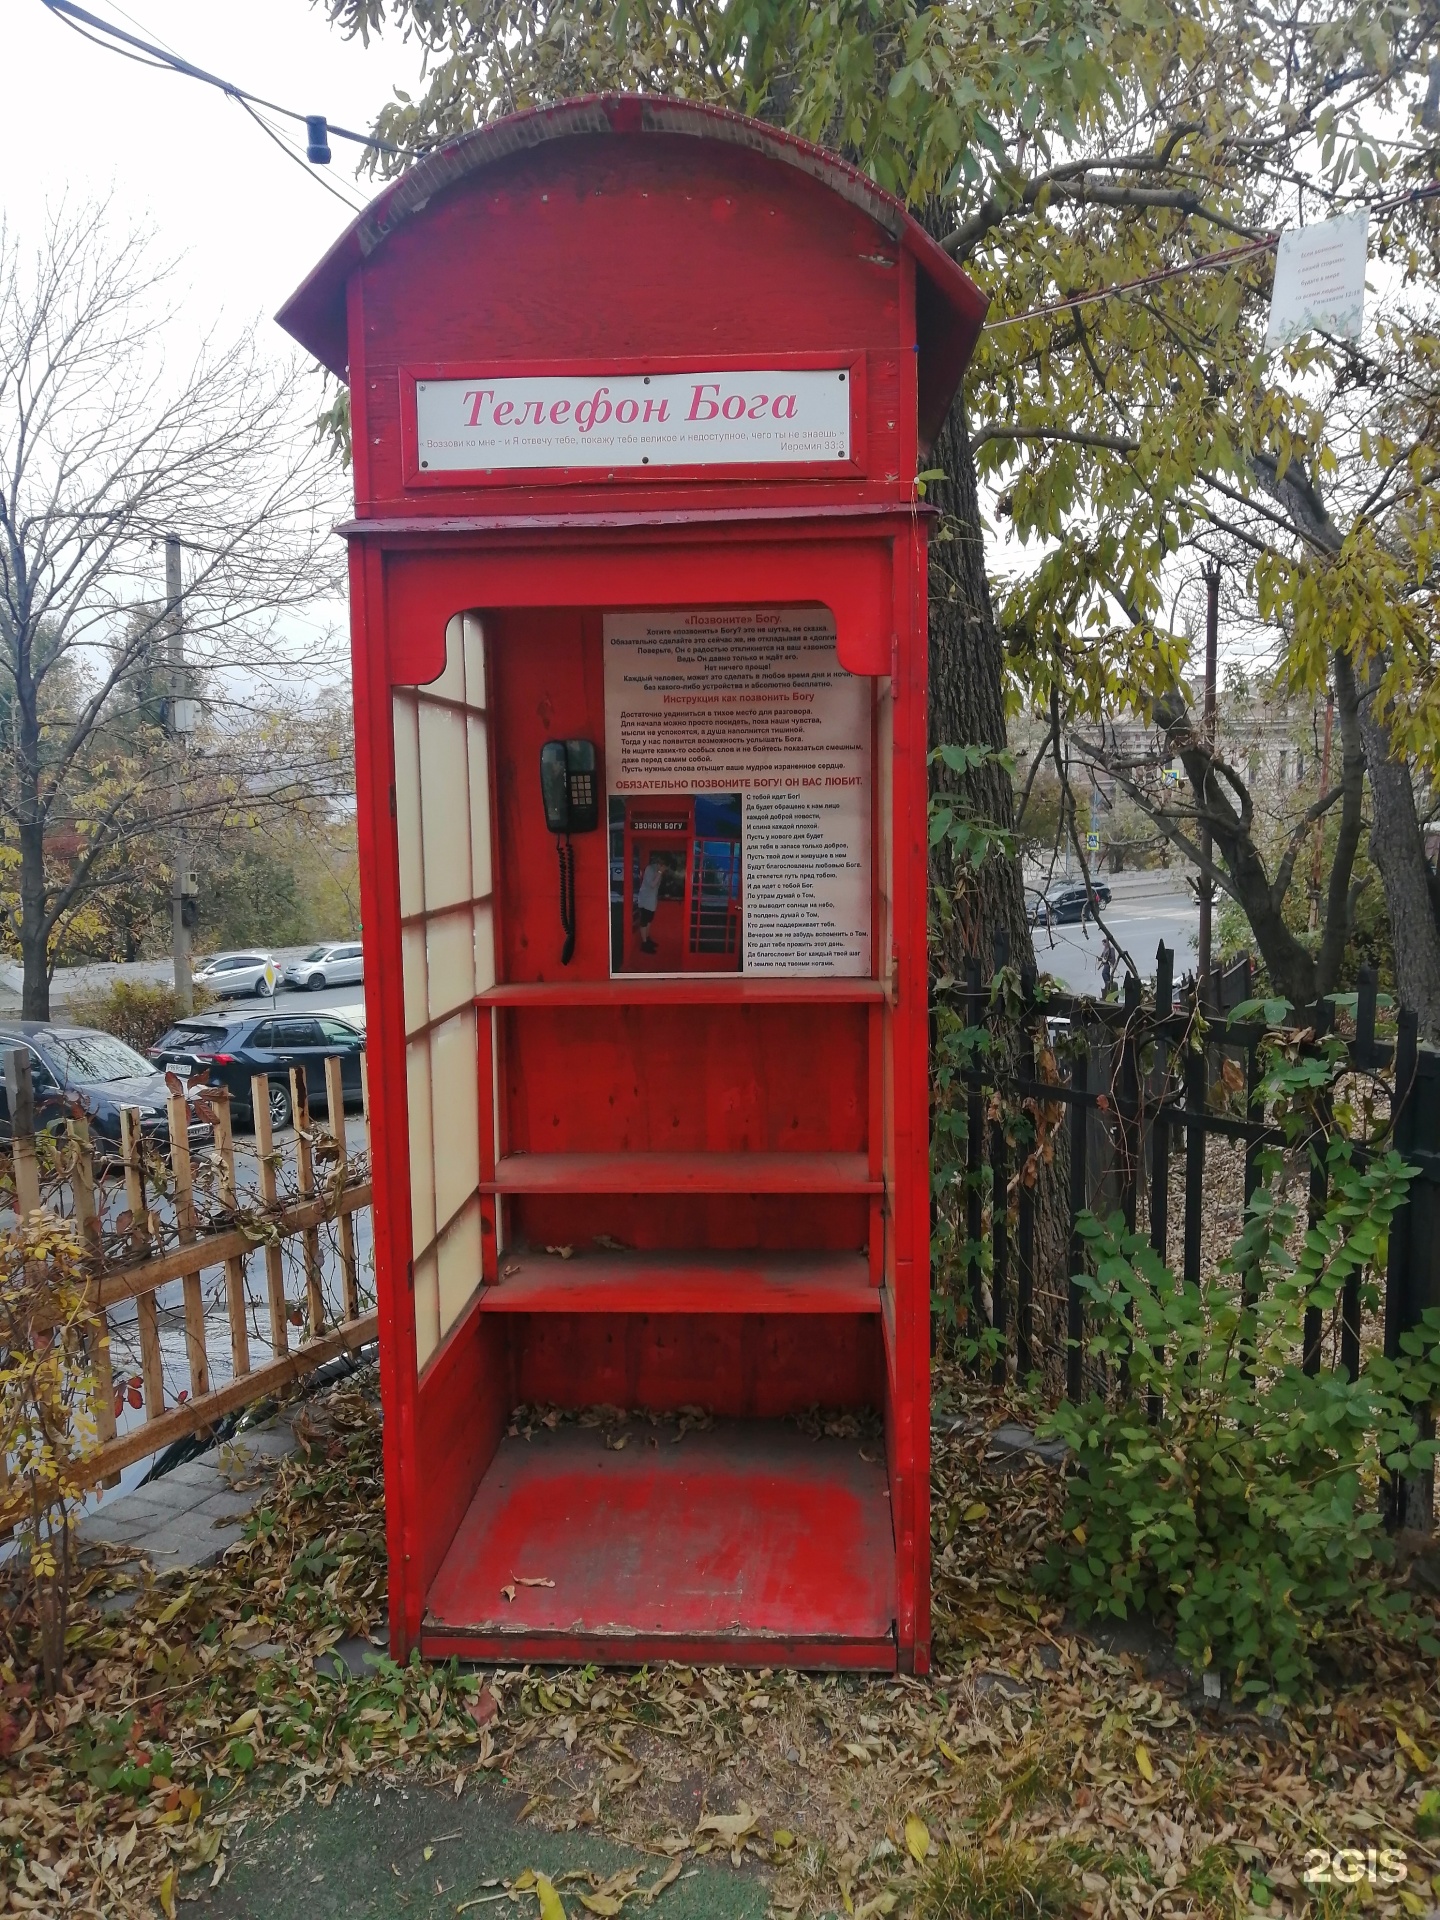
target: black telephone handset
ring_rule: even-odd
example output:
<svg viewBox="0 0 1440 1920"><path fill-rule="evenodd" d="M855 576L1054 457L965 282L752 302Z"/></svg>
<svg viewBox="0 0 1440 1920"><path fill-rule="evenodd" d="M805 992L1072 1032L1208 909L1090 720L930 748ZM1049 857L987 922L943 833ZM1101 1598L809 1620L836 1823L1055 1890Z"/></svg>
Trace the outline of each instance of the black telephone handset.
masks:
<svg viewBox="0 0 1440 1920"><path fill-rule="evenodd" d="M557 837L560 872L560 913L564 940L560 963L568 966L573 956L575 939L574 869L570 835L594 831L600 822L595 747L589 740L550 740L542 746L540 761L541 788L547 829Z"/></svg>

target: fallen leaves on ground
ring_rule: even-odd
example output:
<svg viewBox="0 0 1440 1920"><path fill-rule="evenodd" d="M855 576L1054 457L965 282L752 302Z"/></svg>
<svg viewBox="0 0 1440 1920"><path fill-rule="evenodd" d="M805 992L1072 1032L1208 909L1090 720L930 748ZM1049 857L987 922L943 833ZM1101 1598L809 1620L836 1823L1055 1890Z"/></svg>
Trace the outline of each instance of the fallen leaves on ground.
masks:
<svg viewBox="0 0 1440 1920"><path fill-rule="evenodd" d="M934 1450L935 1670L924 1680L688 1668L459 1671L455 1664L394 1666L377 1648L358 1673L333 1661L338 1642L369 1644L384 1622L385 1566L377 1388L367 1372L310 1403L304 1452L278 1465L241 1542L214 1569L136 1585L128 1611L101 1607L132 1576L106 1564L86 1571L72 1622L69 1690L51 1702L35 1693L31 1620L12 1607L0 1620L0 1875L11 1912L167 1915L226 1871L231 1824L374 1778L432 1779L462 1795L487 1777L524 1796L534 1821L643 1848L653 1863L634 1873L521 1876L482 1899L535 1915L664 1912L665 1895L699 1855L763 1874L776 1915L988 1920L1027 1911L1083 1920L1233 1920L1244 1915L1428 1914L1440 1821L1433 1757L1440 1746L1440 1689L1430 1665L1387 1647L1356 1648L1319 1702L1266 1719L1202 1699L1153 1633L1106 1650L1032 1593L1027 1572L1059 1525L1060 1472L1025 1455L987 1461L988 1433L1025 1409L965 1381L941 1379ZM1341 1881L1307 1889L1306 1860L1342 1851ZM866 1440L863 1422L814 1415L810 1427ZM627 1417L610 1408L581 1416L609 1436L626 1430ZM1405 1881L1380 1885L1388 1849L1405 1861ZM550 1424L552 1410L524 1409L518 1429Z"/></svg>

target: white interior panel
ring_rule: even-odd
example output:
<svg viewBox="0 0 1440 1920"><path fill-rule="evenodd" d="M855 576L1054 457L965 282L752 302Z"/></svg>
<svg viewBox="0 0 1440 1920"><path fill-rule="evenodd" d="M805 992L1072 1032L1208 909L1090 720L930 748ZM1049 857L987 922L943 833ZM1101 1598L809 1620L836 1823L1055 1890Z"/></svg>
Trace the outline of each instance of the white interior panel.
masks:
<svg viewBox="0 0 1440 1920"><path fill-rule="evenodd" d="M477 902L473 908L474 988L476 993L483 993L496 984L496 976L493 910L488 902Z"/></svg>
<svg viewBox="0 0 1440 1920"><path fill-rule="evenodd" d="M421 912L424 906L424 873L421 834L421 786L416 704L413 695L397 691L393 697L393 716L396 784L395 788L399 875L400 911L407 918Z"/></svg>
<svg viewBox="0 0 1440 1920"><path fill-rule="evenodd" d="M462 713L421 701L419 721L419 749L422 772L421 798L424 868L425 908L430 911L471 898L466 720Z"/></svg>
<svg viewBox="0 0 1440 1920"><path fill-rule="evenodd" d="M441 1238L438 1248L438 1296L440 1332L442 1336L455 1322L482 1281L481 1215L478 1195L472 1197L459 1216Z"/></svg>
<svg viewBox="0 0 1440 1920"><path fill-rule="evenodd" d="M428 1012L431 1020L467 1004L474 994L473 931L469 912L453 912L430 919L425 929L429 991Z"/></svg>
<svg viewBox="0 0 1440 1920"><path fill-rule="evenodd" d="M434 1151L431 1118L430 1038L423 1036L408 1043L406 1053L412 1223L412 1246L422 1250L433 1241L436 1229Z"/></svg>
<svg viewBox="0 0 1440 1920"><path fill-rule="evenodd" d="M480 716L470 715L467 719L472 886L472 897L487 897L492 891L491 837L487 723Z"/></svg>
<svg viewBox="0 0 1440 1920"><path fill-rule="evenodd" d="M426 684L425 691L437 698L464 704L466 698L463 631L464 627L464 616L456 615L449 622L446 629L446 666L437 679Z"/></svg>
<svg viewBox="0 0 1440 1920"><path fill-rule="evenodd" d="M468 1009L432 1031L430 1061L434 1123L434 1206L437 1225L445 1225L477 1187L479 1174L478 1101L474 1011Z"/></svg>
<svg viewBox="0 0 1440 1920"><path fill-rule="evenodd" d="M401 929L405 1030L408 1037L424 1029L428 1019L428 1004L425 923L419 922Z"/></svg>
<svg viewBox="0 0 1440 1920"><path fill-rule="evenodd" d="M465 666L466 703L472 708L484 710L487 706L485 680L484 637L483 623L477 614L467 613L463 618L463 639Z"/></svg>
<svg viewBox="0 0 1440 1920"><path fill-rule="evenodd" d="M433 1249L414 1262L414 1296L416 1333L417 1367L422 1368L439 1343L441 1335L438 1280L438 1265L436 1253Z"/></svg>
<svg viewBox="0 0 1440 1920"><path fill-rule="evenodd" d="M478 1190L481 1093L477 1083L476 1017L471 996L496 984L490 803L483 622L474 613L457 616L446 627L446 668L428 687L395 691L393 703L399 884L402 919L402 950L417 1360L422 1367L473 1296L482 1279L482 1209ZM497 1101L493 1085L483 1096L488 1110Z"/></svg>

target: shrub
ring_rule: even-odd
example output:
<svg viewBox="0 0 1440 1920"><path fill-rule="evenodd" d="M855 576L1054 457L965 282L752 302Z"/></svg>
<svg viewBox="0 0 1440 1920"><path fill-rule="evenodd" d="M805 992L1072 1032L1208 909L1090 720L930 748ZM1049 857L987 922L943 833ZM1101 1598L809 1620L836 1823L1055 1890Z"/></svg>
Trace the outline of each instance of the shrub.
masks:
<svg viewBox="0 0 1440 1920"><path fill-rule="evenodd" d="M68 1004L62 1017L65 1024L97 1028L112 1034L142 1053L155 1043L182 1016L173 986L118 980L106 987L78 997ZM214 1003L214 997L201 987L194 990L194 1010L200 1011Z"/></svg>
<svg viewBox="0 0 1440 1920"><path fill-rule="evenodd" d="M1281 1154L1267 1155L1241 1233L1211 1280L1187 1287L1121 1219L1081 1221L1094 1271L1080 1274L1097 1358L1128 1372L1115 1398L1061 1406L1047 1424L1076 1454L1061 1544L1052 1548L1043 1579L1066 1589L1081 1617L1147 1614L1174 1624L1178 1654L1196 1669L1217 1668L1244 1692L1292 1697L1310 1685L1319 1642L1348 1621L1421 1636L1424 1652L1440 1650L1382 1574L1392 1552L1375 1501L1386 1476L1420 1471L1436 1456L1417 1418L1440 1387L1440 1313L1430 1310L1394 1360L1370 1352L1357 1381L1330 1370L1307 1375L1301 1363L1306 1306L1334 1316L1349 1280L1372 1312L1378 1303L1388 1230L1412 1173L1394 1153L1376 1153L1362 1168L1342 1138L1329 1146L1330 1197L1308 1229L1285 1194Z"/></svg>
<svg viewBox="0 0 1440 1920"><path fill-rule="evenodd" d="M74 1558L72 1536L87 1484L82 1464L97 1437L99 1382L93 1363L96 1344L105 1337L90 1308L89 1263L73 1223L40 1211L0 1236L0 1454L9 1466L4 1513L17 1528L19 1546L33 1586L42 1674L48 1692L61 1685Z"/></svg>

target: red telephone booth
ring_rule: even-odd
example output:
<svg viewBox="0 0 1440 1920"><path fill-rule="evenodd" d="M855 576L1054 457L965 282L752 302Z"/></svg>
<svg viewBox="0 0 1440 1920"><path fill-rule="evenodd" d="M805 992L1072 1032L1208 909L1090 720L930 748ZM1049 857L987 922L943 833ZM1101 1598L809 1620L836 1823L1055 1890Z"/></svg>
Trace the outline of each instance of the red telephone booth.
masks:
<svg viewBox="0 0 1440 1920"><path fill-rule="evenodd" d="M446 146L388 188L338 242L279 318L351 391L356 517L348 524L393 1650L505 1660L699 1660L924 1670L929 1654L926 895L926 515L912 481L978 337L985 301L903 208L835 157L724 112L657 99L603 97L507 118ZM586 1411L602 1404L642 1413L620 1432Z"/></svg>

